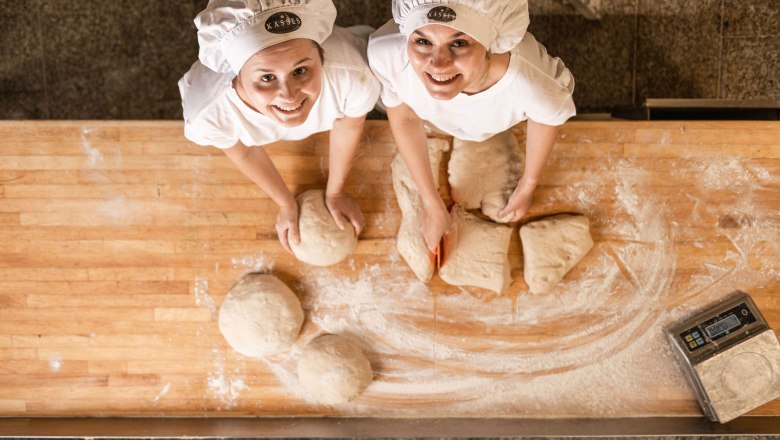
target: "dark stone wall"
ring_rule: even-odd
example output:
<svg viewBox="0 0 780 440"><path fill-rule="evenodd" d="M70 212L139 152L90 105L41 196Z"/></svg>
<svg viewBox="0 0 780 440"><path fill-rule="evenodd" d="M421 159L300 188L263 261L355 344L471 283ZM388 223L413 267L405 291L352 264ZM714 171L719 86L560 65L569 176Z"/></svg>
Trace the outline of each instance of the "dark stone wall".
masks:
<svg viewBox="0 0 780 440"><path fill-rule="evenodd" d="M561 57L576 77L575 101L580 113L609 111L612 107L637 107L647 98L780 99L780 1L768 0L601 0L602 21L587 21L561 0L530 0L531 24L529 29L551 54ZM0 119L181 119L181 106L176 82L197 58L197 40L192 20L208 1L138 0L124 1L86 0L67 2L52 0L0 1ZM367 24L377 28L391 17L390 0L334 0L339 11L338 25Z"/></svg>

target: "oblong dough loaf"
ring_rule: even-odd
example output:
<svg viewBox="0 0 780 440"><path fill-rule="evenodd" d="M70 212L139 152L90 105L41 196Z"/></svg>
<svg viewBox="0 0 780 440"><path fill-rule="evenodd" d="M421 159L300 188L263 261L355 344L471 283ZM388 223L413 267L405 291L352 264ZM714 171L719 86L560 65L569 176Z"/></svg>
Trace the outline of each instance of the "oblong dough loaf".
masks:
<svg viewBox="0 0 780 440"><path fill-rule="evenodd" d="M420 281L425 282L430 280L434 272L435 268L421 231L422 207L417 188L400 154L396 154L391 164L393 187L402 214L402 218L397 237L397 250ZM439 169L443 153L449 149L449 143L443 139L431 138L428 142L428 152L435 185L439 185Z"/></svg>

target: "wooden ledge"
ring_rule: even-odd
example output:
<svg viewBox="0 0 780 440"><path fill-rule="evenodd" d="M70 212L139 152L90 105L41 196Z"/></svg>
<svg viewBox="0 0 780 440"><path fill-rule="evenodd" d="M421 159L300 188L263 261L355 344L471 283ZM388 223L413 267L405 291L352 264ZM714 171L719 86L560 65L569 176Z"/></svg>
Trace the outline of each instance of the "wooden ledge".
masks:
<svg viewBox="0 0 780 440"><path fill-rule="evenodd" d="M100 438L307 438L345 438L494 437L584 437L617 436L746 435L780 435L780 417L747 416L722 425L710 422L702 417L666 417L599 419L482 419L478 418L396 419L372 418L12 418L0 419L0 438L41 437L73 438L77 437Z"/></svg>

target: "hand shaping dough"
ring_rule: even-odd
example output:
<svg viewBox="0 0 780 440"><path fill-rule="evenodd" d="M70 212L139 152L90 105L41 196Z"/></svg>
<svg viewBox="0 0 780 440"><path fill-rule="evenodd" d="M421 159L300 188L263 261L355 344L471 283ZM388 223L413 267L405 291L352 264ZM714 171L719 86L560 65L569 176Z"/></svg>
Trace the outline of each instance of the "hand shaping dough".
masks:
<svg viewBox="0 0 780 440"><path fill-rule="evenodd" d="M325 335L319 337L310 343L304 350L298 362L297 371L299 380L304 389L319 402L326 404L334 404L347 402L362 392L373 379L373 373L370 363L360 348L351 342L341 337L334 335Z"/></svg>
<svg viewBox="0 0 780 440"><path fill-rule="evenodd" d="M440 278L449 284L454 285L464 285L484 288L499 293L511 284L511 278L508 257L508 250L512 231L512 227L482 220L466 211L458 205L454 205L451 211L452 225L450 232L444 236L443 253L443 263L439 271Z"/></svg>
<svg viewBox="0 0 780 440"><path fill-rule="evenodd" d="M289 349L297 338L304 319L304 315L298 298L284 283L273 275L263 274L249 274L244 277L231 289L220 308L218 321L220 331L232 348L245 356L256 357L268 355Z"/></svg>
<svg viewBox="0 0 780 440"><path fill-rule="evenodd" d="M519 144L510 129L481 142L466 141L455 139L453 143L453 151L448 164L449 181L453 201L467 210L478 209L494 221L504 223L511 219L511 213L502 219L498 217L498 212L503 209L521 177L521 153Z"/></svg>
<svg viewBox="0 0 780 440"><path fill-rule="evenodd" d="M545 293L557 284L588 252L594 246L589 230L589 220L583 215L558 215L529 223L521 227L519 232L521 239L524 257L524 277L532 293Z"/></svg>
<svg viewBox="0 0 780 440"><path fill-rule="evenodd" d="M430 253L425 243L421 230L422 209L421 204L416 186L400 154L396 155L391 165L394 190L402 213L402 219L397 238L397 248L399 252L420 281L425 282L430 280L434 271L434 266L429 256ZM439 168L443 152L449 150L449 144L444 139L428 139L428 153L435 183L438 188Z"/></svg>
<svg viewBox="0 0 780 440"><path fill-rule="evenodd" d="M328 266L338 263L352 253L358 243L353 226L345 220L345 229L340 231L325 204L324 190L310 190L298 195L300 244L296 244L290 239L290 246L294 254L300 261L317 266Z"/></svg>

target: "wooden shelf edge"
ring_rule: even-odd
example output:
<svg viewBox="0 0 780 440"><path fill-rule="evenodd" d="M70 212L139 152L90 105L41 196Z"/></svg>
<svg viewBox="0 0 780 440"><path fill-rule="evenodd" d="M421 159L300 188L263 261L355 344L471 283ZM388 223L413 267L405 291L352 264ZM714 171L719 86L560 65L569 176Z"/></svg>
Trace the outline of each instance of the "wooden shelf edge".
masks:
<svg viewBox="0 0 780 440"><path fill-rule="evenodd" d="M69 438L79 437L100 438L254 438L262 437L279 438L358 438L465 437L567 437L709 435L780 435L780 416L746 416L723 425L710 422L701 417L592 418L594 419L484 418L447 418L417 419L312 417L268 418L242 417L238 418L0 418L0 438L48 437Z"/></svg>

